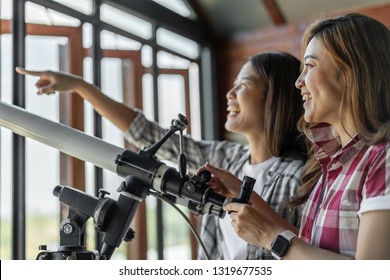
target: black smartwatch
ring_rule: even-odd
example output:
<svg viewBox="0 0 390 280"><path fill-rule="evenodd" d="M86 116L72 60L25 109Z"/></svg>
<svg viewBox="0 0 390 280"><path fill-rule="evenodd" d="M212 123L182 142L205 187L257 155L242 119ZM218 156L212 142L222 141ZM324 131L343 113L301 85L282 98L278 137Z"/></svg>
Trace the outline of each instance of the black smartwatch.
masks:
<svg viewBox="0 0 390 280"><path fill-rule="evenodd" d="M283 259L281 258L286 255L291 243L291 240L296 236L293 232L289 231L284 231L275 238L271 245L271 252L272 256L278 260L279 260Z"/></svg>

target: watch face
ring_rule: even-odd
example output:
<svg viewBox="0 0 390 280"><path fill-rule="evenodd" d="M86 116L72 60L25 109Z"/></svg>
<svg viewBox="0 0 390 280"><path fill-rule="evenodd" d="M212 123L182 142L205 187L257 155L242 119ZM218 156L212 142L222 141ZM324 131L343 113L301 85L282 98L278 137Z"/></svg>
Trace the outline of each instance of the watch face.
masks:
<svg viewBox="0 0 390 280"><path fill-rule="evenodd" d="M289 247L290 244L289 241L282 236L279 235L275 241L272 246L272 252L273 252L277 255L281 257L283 256Z"/></svg>

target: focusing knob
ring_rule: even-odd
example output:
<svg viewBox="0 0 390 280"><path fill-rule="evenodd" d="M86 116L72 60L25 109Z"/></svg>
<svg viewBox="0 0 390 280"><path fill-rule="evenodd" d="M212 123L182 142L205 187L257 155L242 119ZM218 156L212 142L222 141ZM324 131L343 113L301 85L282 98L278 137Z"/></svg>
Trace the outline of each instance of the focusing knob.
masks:
<svg viewBox="0 0 390 280"><path fill-rule="evenodd" d="M199 173L199 177L205 180L206 183L210 181L212 176L211 175L210 171L209 171L205 169L203 170Z"/></svg>

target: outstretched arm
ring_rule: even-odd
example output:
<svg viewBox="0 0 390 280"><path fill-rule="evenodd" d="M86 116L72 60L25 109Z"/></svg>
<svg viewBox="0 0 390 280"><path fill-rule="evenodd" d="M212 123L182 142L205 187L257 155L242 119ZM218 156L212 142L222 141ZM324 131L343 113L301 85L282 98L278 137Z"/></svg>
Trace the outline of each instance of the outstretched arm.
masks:
<svg viewBox="0 0 390 280"><path fill-rule="evenodd" d="M107 96L97 87L84 81L81 77L67 73L51 71L31 71L18 67L15 69L19 74L36 76L40 78L35 85L38 89L38 94L53 94L56 92L74 92L80 95L84 99L90 102L93 107L99 114L108 119L116 126L123 131L126 132L133 121L136 115L135 111L122 103L117 102Z"/></svg>

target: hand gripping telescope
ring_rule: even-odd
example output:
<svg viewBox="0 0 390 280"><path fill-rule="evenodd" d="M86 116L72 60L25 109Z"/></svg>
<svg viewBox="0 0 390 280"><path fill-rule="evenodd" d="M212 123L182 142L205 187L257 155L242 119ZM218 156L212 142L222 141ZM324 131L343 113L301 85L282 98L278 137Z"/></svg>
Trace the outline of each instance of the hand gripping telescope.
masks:
<svg viewBox="0 0 390 280"><path fill-rule="evenodd" d="M216 215L222 218L225 214L223 207L226 203L233 201L247 203L251 194L255 180L249 177L244 177L242 187L238 197L233 199L214 193L207 184L209 177L205 174L190 177L186 173L186 159L183 153L182 140L182 134L187 125L187 119L180 114L178 119L172 121L170 128L162 138L148 149L141 150L137 153L128 150L124 151L101 140L60 124L52 122L30 113L20 108L0 102L0 125L6 127L23 136L29 137L56 148L65 153L93 163L98 166L113 171L112 163L102 156L114 152L118 155L115 160L115 170L118 175L125 178L118 189L119 197L117 201L106 196L106 192L102 191L98 198L67 186L56 186L53 193L60 201L69 206L68 218L61 223L60 230L60 246L58 251L43 251L38 254L37 259L110 259L115 250L120 244L122 240L129 241L133 238L134 232L129 228L139 204L148 195L153 193L168 199L174 203L186 206L189 210L197 214L207 214ZM178 157L178 171L158 160L155 154L165 141L178 130L180 134L180 153ZM85 243L85 223L91 216L97 230L103 233L101 252L86 251Z"/></svg>

